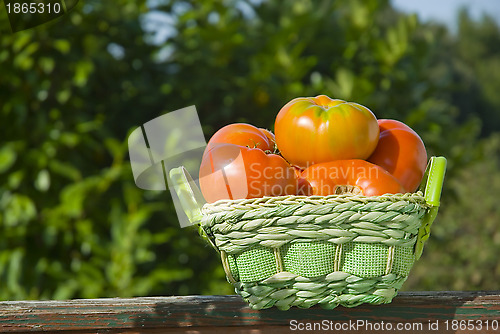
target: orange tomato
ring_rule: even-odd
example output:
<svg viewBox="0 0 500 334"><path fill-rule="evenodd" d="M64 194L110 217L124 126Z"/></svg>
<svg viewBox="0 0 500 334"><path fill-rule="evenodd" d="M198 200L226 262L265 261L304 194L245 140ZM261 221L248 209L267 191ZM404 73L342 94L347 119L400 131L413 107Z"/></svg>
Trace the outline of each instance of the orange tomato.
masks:
<svg viewBox="0 0 500 334"><path fill-rule="evenodd" d="M230 144L218 144L206 152L201 162L199 179L201 191L206 201L210 203L223 199L234 199L255 198L267 196L296 195L298 185L298 176L295 171L281 156L274 154L266 154L263 150Z"/></svg>
<svg viewBox="0 0 500 334"><path fill-rule="evenodd" d="M291 164L304 168L319 163L343 159L365 159L369 157L377 145L379 134L379 129L376 118L368 108L358 104L330 98L324 95L320 95L315 97L297 98L287 103L278 113L275 123L275 133L277 146L280 152Z"/></svg>
<svg viewBox="0 0 500 334"><path fill-rule="evenodd" d="M415 131L405 124L396 120L384 119L378 120L380 131L380 136L377 147L367 161L371 162L382 167L399 180L407 192L412 192L416 190L420 184L426 168L427 162L427 153L423 141Z"/></svg>
<svg viewBox="0 0 500 334"><path fill-rule="evenodd" d="M303 171L301 175L301 189L299 189L299 194L306 195L321 195L323 196L335 194L344 187L358 190L362 196L377 196L387 194L404 193L405 191L403 187L395 177L379 166L360 159L351 159L349 160L340 160L312 165Z"/></svg>
<svg viewBox="0 0 500 334"><path fill-rule="evenodd" d="M271 136L264 129L260 129L252 125L244 123L233 123L235 124L230 124L218 130L210 139L207 145L207 151L217 144L232 144L254 148L258 148L264 151L274 151L274 142L271 141Z"/></svg>

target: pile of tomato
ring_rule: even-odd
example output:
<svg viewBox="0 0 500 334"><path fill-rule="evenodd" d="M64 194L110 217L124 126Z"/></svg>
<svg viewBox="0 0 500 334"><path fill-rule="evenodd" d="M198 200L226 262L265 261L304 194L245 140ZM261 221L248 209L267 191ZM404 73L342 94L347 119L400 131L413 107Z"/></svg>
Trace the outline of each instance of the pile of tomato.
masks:
<svg viewBox="0 0 500 334"><path fill-rule="evenodd" d="M315 97L302 97L291 100L278 113L275 121L274 134L268 130L243 123L230 124L217 131L209 140L202 159L199 178L201 191L208 203L223 199L238 199L290 195L327 195L349 193L367 196L412 192L418 188L426 168L427 154L423 141L415 131L401 121L386 119L377 119L371 110L359 104L319 95Z"/></svg>

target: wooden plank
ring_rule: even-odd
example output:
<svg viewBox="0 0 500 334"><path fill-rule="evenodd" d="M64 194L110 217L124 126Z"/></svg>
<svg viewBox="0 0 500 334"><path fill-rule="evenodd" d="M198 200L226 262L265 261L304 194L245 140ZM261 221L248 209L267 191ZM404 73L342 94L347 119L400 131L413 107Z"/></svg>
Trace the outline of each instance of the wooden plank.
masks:
<svg viewBox="0 0 500 334"><path fill-rule="evenodd" d="M401 292L390 304L374 306L364 305L353 308L338 307L332 310L325 310L318 307L307 309L293 308L287 311L281 311L274 308L263 310L251 310L239 296L186 296L119 299L120 298L61 301L12 301L0 302L0 332L70 331L74 333L94 333L98 331L110 333L262 333L272 328L272 334L287 333L294 329L323 325L326 328L333 330L345 323L352 326L342 328L342 333L359 332L360 327L366 331L382 323L395 325L402 324L421 324L423 328L416 328L415 333L436 332L430 329L431 324L437 323L441 332L460 332L459 325L474 325L474 331L482 325L482 332L486 332L486 324L490 333L500 333L500 291L485 291L481 292ZM354 322L358 328L352 332ZM456 326L459 331L452 331Z"/></svg>

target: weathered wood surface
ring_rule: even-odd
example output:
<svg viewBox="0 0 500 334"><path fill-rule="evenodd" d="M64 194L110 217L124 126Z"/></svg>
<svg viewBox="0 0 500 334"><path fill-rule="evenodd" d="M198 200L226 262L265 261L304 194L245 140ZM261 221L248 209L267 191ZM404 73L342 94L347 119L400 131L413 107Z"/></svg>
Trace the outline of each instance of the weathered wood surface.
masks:
<svg viewBox="0 0 500 334"><path fill-rule="evenodd" d="M327 332L358 333L370 332L370 324L373 332L386 332L389 322L393 332L416 333L500 333L500 290L487 292L401 292L390 304L374 306L366 305L350 308L338 307L332 310L325 310L318 307L307 309L293 308L287 311L280 311L274 308L259 311L250 309L239 296L190 296L114 299L73 300L67 301L16 301L0 302L0 332L22 332L65 331L75 333L266 333L274 334L296 332L306 333L314 331L299 331L299 327L304 328L315 323ZM406 324L408 330L398 329L396 324ZM386 330L376 330L375 326L381 326L383 321ZM439 331L432 330L431 325L438 323ZM333 330L339 326L346 323L341 330ZM411 324L420 324L413 327L408 329ZM353 323L361 326L353 327Z"/></svg>

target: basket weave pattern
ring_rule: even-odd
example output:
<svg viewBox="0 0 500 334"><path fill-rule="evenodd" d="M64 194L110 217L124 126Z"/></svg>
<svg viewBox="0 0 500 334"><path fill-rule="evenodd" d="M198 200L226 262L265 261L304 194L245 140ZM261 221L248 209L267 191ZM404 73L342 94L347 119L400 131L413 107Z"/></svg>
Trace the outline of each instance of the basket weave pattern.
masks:
<svg viewBox="0 0 500 334"><path fill-rule="evenodd" d="M364 303L379 304L390 302L407 278L415 259L415 246L424 218L430 207L426 202L421 192L410 194L402 194L367 197L356 195L304 196L288 196L238 200L225 200L203 205L201 227L214 242L221 255L222 263L228 279L234 286L236 291L256 310L274 306L284 310L293 306L308 307L318 304L325 308L334 308L339 305L351 307Z"/></svg>

